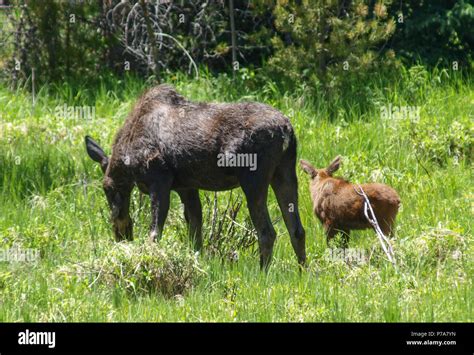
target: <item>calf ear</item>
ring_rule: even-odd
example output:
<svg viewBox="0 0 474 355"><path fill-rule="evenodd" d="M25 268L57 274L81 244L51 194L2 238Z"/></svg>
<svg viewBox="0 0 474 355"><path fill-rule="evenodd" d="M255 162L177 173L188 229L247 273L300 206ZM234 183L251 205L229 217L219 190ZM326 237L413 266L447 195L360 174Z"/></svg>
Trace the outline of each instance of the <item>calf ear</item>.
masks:
<svg viewBox="0 0 474 355"><path fill-rule="evenodd" d="M302 159L300 161L300 165L303 170L313 178L317 175L317 172L315 168L308 162Z"/></svg>
<svg viewBox="0 0 474 355"><path fill-rule="evenodd" d="M337 156L326 169L328 174L331 175L335 172L340 168L341 160L341 156Z"/></svg>
<svg viewBox="0 0 474 355"><path fill-rule="evenodd" d="M108 165L109 160L102 149L91 137L87 136L85 138L86 149L88 154L91 159L99 163L100 163L102 171L105 173L106 170Z"/></svg>

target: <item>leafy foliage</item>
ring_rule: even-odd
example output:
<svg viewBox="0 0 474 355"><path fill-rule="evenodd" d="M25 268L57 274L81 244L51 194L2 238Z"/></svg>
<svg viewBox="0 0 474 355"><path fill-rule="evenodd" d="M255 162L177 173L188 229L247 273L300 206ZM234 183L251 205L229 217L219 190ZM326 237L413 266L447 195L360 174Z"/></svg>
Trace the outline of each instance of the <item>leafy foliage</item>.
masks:
<svg viewBox="0 0 474 355"><path fill-rule="evenodd" d="M400 58L432 64L452 65L455 60L461 69L472 70L474 40L471 29L474 24L474 6L466 0L403 2L392 1L287 0L281 1L234 1L237 66L232 61L229 1L194 0L185 2L140 0L87 2L48 0L42 2L14 0L12 9L0 10L0 53L5 58L0 61L3 79L13 80L14 84L27 82L35 68L37 83L69 81L96 83L110 76L121 76L130 72L141 77L160 79L164 74L178 70L193 74L193 61L202 71L236 73L235 69L242 70L244 76L257 68L257 80L267 82L267 75L279 85L291 90L305 83L316 92L322 92L327 96L346 91L344 98L355 96L361 102L370 90L361 91L360 82L370 83L369 76L375 70L388 71L397 66ZM147 29L144 8L149 13L152 37Z"/></svg>
<svg viewBox="0 0 474 355"><path fill-rule="evenodd" d="M458 62L459 67L469 68L469 63L473 60L474 46L474 35L472 29L474 25L474 6L471 1L459 0L433 0L429 1L409 1L398 3L394 2L391 8L392 11L403 15L403 23L399 25L400 30L395 33L393 40L393 46L398 53L412 61L417 61L420 57L424 63L435 65L440 63L451 66L454 61Z"/></svg>
<svg viewBox="0 0 474 355"><path fill-rule="evenodd" d="M113 1L85 2L50 0L42 2L15 0L9 16L0 13L2 25L9 30L0 32L0 41L6 45L0 52L8 58L7 63L0 63L7 67L10 81L24 83L32 74L32 68L36 70L37 82L84 81L95 83L111 74L120 75L131 72L147 78L155 72L151 68L157 68L156 73L180 70L191 73L190 57L200 66L206 66L215 71L232 71L228 5L223 1L207 1L165 2L141 1ZM271 10L262 4L253 4L248 1L236 1L234 6L236 26L239 30L238 37L237 58L241 66L260 63L270 52L268 45L269 31L272 27ZM148 13L155 38L151 39L145 28L146 21L144 8Z"/></svg>
<svg viewBox="0 0 474 355"><path fill-rule="evenodd" d="M466 117L454 121L448 126L444 126L430 118L421 120L411 125L410 132L414 147L421 155L439 164L445 164L450 157L456 162L465 159L471 162L473 158L474 136L474 126L471 118Z"/></svg>
<svg viewBox="0 0 474 355"><path fill-rule="evenodd" d="M42 2L24 2L19 0L14 2L14 7L9 17L14 37L14 47L12 53L8 53L10 58L8 68L15 83L26 81L32 74L32 68L36 71L36 80L41 82L62 80L66 77L71 79L89 77L96 75L106 43L100 32L100 8L97 2L92 2L85 5L80 2L68 2L49 0Z"/></svg>
<svg viewBox="0 0 474 355"><path fill-rule="evenodd" d="M364 1L347 2L343 1L281 1L274 9L276 27L281 35L273 38L272 43L276 51L268 63L279 75L283 75L291 82L308 81L326 88L340 88L348 81L348 77L354 76L359 78L367 75L377 66L390 63L394 55L393 51L388 51L384 57L381 52L381 45L389 39L394 32L396 27L394 19L388 14L387 7L384 3L378 2L371 6L366 5Z"/></svg>

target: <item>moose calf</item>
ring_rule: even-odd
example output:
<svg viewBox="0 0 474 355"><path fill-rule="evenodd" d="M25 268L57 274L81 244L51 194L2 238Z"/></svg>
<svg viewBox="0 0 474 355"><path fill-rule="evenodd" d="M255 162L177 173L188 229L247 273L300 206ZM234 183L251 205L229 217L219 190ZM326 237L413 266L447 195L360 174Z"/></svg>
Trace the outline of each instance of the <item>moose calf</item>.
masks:
<svg viewBox="0 0 474 355"><path fill-rule="evenodd" d="M341 159L338 155L327 168L319 169L314 168L310 163L304 160L300 160L301 168L311 176L310 189L314 212L323 225L325 230L328 246L331 239L340 231L343 236L343 244L346 248L351 230L372 228L364 213L364 198L355 191L360 189L342 178L333 177L333 173L340 168ZM400 205L400 198L394 189L386 185L378 183L369 183L360 185L367 196L382 231L386 236L392 236L395 219Z"/></svg>

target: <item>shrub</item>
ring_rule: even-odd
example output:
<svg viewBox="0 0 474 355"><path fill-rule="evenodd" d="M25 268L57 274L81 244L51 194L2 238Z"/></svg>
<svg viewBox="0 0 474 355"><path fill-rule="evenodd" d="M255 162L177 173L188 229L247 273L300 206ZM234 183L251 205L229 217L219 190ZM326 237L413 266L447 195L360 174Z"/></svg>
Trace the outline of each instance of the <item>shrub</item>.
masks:
<svg viewBox="0 0 474 355"><path fill-rule="evenodd" d="M382 62L390 63L394 55L393 51L388 51L386 56L381 56L379 49L381 44L392 36L396 26L395 22L388 14L386 4L377 1L373 6L366 6L363 1L356 1L346 4L336 1L282 1L274 8L275 24L280 35L273 38L272 42L275 52L269 62L271 69L291 83L307 81L327 89L340 89L344 86L351 86L362 76L367 75L378 65Z"/></svg>
<svg viewBox="0 0 474 355"><path fill-rule="evenodd" d="M446 125L429 117L427 117L416 122L412 122L409 129L410 139L417 154L430 160L441 166L445 166L449 159L454 159L456 162L462 159L466 159L468 163L472 160L474 137L474 126L469 118L461 118L453 121L450 125Z"/></svg>
<svg viewBox="0 0 474 355"><path fill-rule="evenodd" d="M451 66L453 61L458 62L460 68L464 66L468 67L469 62L473 60L474 38L472 29L474 25L474 7L472 2L464 0L433 0L429 1L417 1L393 2L391 9L403 15L403 23L394 36L392 46L400 55L415 62L422 58L423 62L434 66L440 63Z"/></svg>
<svg viewBox="0 0 474 355"><path fill-rule="evenodd" d="M463 229L455 226L444 226L440 224L438 226L426 228L422 231L420 235L413 238L408 238L400 241L401 250L401 255L403 255L404 263L410 263L414 262L414 266L420 263L427 265L434 266L439 263L444 263L450 260L455 261L461 261L464 255L469 254L469 248L467 235L463 235Z"/></svg>
<svg viewBox="0 0 474 355"><path fill-rule="evenodd" d="M442 261L450 256L455 259L459 258L466 245L465 238L457 232L449 229L437 227L439 228L433 228L424 232L420 237L415 240L414 244L421 255L430 257L434 260L438 260Z"/></svg>
<svg viewBox="0 0 474 355"><path fill-rule="evenodd" d="M214 256L218 256L222 261L229 260L233 262L238 262L239 252L248 249L252 250L256 244L257 238L255 230L246 211L238 217L240 211L242 207L243 201L240 195L234 194L232 191L228 194L223 194L227 198L225 204L218 205L217 194L215 194L212 202L206 194L205 206L209 212L205 219L204 229L209 236L206 240L206 252Z"/></svg>
<svg viewBox="0 0 474 355"><path fill-rule="evenodd" d="M0 76L11 79L15 83L24 83L31 75L34 67L37 83L75 81L97 84L96 78L106 79L111 75L124 75L129 71L149 80L152 71L159 76L179 70L191 72L192 66L188 54L196 63L205 65L212 70L228 72L232 71L228 2L207 0L175 1L142 1L138 0L79 1L46 0L42 2L11 0L12 8L8 10L8 17L0 10L0 28L5 27L5 37L0 30L0 68L4 66L9 70L0 71ZM236 59L243 65L250 66L257 65L270 54L269 40L273 26L270 6L245 0L235 2L234 6L237 42ZM147 24L156 38L152 39L149 35Z"/></svg>
<svg viewBox="0 0 474 355"><path fill-rule="evenodd" d="M97 260L88 265L82 265L74 272L81 273L92 271L92 276L95 280L111 287L121 288L134 294L139 294L157 292L167 297L182 294L193 286L204 272L200 267L197 258L188 248L173 241L163 240L159 243L145 243L140 245L121 243L114 245L105 257Z"/></svg>

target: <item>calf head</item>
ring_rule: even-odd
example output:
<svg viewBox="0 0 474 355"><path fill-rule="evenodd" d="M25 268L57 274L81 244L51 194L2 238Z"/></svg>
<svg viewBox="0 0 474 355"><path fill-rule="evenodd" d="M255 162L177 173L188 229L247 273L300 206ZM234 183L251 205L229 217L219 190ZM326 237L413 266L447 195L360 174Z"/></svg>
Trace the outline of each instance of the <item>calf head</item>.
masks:
<svg viewBox="0 0 474 355"><path fill-rule="evenodd" d="M91 159L100 164L102 170L104 174L103 187L111 212L111 218L116 240L120 241L125 239L129 240L133 240L133 223L130 217L129 212L130 197L132 184L128 180L127 176L113 167L113 162L105 154L102 148L90 137L86 135L85 140L87 153Z"/></svg>
<svg viewBox="0 0 474 355"><path fill-rule="evenodd" d="M308 162L304 160L300 160L300 165L303 170L310 175L313 182L318 182L325 178L332 177L333 173L339 169L341 162L341 157L337 156L329 165L327 168L317 169Z"/></svg>

